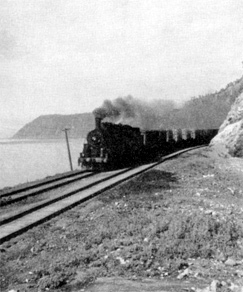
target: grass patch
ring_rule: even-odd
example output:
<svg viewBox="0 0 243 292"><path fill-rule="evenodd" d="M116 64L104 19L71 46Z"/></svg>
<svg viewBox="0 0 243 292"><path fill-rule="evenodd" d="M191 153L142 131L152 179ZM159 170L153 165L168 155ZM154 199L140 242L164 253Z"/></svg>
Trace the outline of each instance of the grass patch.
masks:
<svg viewBox="0 0 243 292"><path fill-rule="evenodd" d="M232 216L220 221L212 215L206 215L197 211L188 214L185 210L176 208L165 212L160 208L156 210L152 208L148 210L141 208L138 209L134 208L132 213L124 210L121 212L121 206L112 216L103 214L100 218L98 224L93 225L92 232L84 239L85 247L85 261L86 267L98 267L103 275L124 275L133 274L144 276L160 274L161 267L167 267L170 274L189 258L202 258L209 259L214 257L217 253L221 252L228 256L241 256L241 251L238 247L238 241L242 236L242 228L237 224Z"/></svg>
<svg viewBox="0 0 243 292"><path fill-rule="evenodd" d="M242 227L235 219L234 214L228 215L218 213L205 215L205 210L209 209L211 205L201 197L194 196L197 190L205 187L198 179L193 181L195 188L188 186L188 181L172 173L154 169L108 191L82 206L77 207L68 212L37 228L32 229L18 239L13 246L3 245L2 260L5 264L2 274L2 282L6 287L15 284L24 283L28 278L28 284L41 290L71 291L84 287L98 276L153 277L164 275L178 275L178 269L186 267L191 258L211 259L223 253L225 257L232 256L239 259L243 256L240 244L243 234ZM197 173L202 177L201 172L208 175L210 169L200 162L187 161L191 177L195 173L197 168L201 167ZM206 181L208 189L210 181Z"/></svg>

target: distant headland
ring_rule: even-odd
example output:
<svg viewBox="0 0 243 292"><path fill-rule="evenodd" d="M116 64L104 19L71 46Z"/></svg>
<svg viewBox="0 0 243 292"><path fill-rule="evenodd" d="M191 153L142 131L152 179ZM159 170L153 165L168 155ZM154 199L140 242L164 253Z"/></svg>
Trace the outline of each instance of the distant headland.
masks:
<svg viewBox="0 0 243 292"><path fill-rule="evenodd" d="M11 138L16 139L61 139L64 137L63 128L70 128L69 135L70 138L84 138L90 130L94 128L94 117L92 113L80 113L82 114L62 115L56 114L48 115L44 115L40 116L24 126Z"/></svg>

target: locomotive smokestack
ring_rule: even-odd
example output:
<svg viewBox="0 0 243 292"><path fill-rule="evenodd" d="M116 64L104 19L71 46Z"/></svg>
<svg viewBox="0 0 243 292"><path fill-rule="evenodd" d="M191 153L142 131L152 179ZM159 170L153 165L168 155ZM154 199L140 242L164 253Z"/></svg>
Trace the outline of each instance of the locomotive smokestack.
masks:
<svg viewBox="0 0 243 292"><path fill-rule="evenodd" d="M102 118L96 116L95 119L95 128L98 130L102 129L101 128L101 122Z"/></svg>

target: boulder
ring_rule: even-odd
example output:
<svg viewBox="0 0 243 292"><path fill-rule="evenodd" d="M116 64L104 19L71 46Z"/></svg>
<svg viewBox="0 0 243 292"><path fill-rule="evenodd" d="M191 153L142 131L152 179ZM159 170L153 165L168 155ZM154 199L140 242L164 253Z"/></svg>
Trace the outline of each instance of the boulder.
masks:
<svg viewBox="0 0 243 292"><path fill-rule="evenodd" d="M226 156L239 157L243 157L243 92L236 100L228 114L226 119L221 126L217 135L211 140L210 146L220 154Z"/></svg>

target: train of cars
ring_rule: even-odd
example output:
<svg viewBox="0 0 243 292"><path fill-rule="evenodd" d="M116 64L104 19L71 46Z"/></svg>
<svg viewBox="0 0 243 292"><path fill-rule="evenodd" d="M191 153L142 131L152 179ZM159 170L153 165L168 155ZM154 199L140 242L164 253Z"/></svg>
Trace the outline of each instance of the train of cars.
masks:
<svg viewBox="0 0 243 292"><path fill-rule="evenodd" d="M91 131L87 134L87 143L84 144L83 151L80 155L78 162L82 168L94 170L100 170L120 168L153 161L164 155L180 149L199 145L208 144L213 137L217 134L218 129L198 130L187 130L189 129L141 131L139 128L135 128L127 125L109 123L105 122L102 123L100 118L95 118L95 129Z"/></svg>

